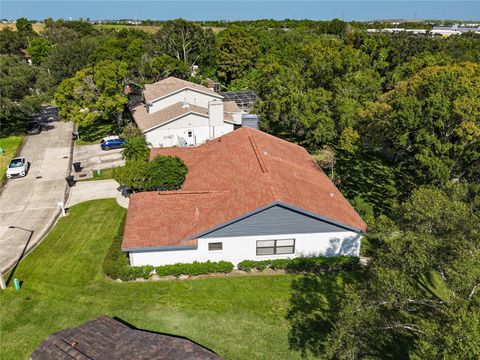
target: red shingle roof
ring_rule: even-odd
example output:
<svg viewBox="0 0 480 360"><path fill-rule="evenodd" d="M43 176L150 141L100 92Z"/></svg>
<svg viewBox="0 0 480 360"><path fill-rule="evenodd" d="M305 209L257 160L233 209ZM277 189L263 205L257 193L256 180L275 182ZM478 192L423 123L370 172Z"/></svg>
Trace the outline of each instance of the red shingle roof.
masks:
<svg viewBox="0 0 480 360"><path fill-rule="evenodd" d="M334 221L359 230L366 230L366 224L325 174L315 164L311 157L304 148L257 130L249 128L242 128L195 148L156 148L151 150L151 158L157 155L175 155L183 159L188 168L188 175L180 191L138 193L131 196L126 223L122 248L127 249L150 247L196 245L196 240L188 240L207 230L275 202L280 202Z"/></svg>

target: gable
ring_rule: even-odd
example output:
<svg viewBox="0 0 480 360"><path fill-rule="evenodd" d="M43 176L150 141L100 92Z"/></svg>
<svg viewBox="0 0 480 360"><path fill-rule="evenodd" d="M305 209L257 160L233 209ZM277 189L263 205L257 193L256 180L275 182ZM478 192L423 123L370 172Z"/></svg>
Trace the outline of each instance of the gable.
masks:
<svg viewBox="0 0 480 360"><path fill-rule="evenodd" d="M211 238L245 236L276 235L285 234L308 233L326 233L335 232L352 231L352 229L324 220L318 218L287 207L277 204L228 224L210 232L206 232L200 237Z"/></svg>

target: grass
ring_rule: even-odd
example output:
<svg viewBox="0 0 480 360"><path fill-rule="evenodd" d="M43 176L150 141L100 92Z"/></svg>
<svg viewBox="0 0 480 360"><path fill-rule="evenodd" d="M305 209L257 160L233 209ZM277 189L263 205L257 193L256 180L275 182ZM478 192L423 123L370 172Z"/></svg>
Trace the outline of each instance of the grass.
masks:
<svg viewBox="0 0 480 360"><path fill-rule="evenodd" d="M134 29L141 30L148 33L154 33L158 32L161 28L161 26L153 25L136 25L114 24L96 24L92 26L98 30L107 29L112 29L118 31L124 29ZM33 30L38 33L44 31L45 27L45 23L36 23L32 24ZM16 24L0 24L0 30L5 28L9 28L16 31ZM203 27L206 28L210 28L215 34L225 29L224 27Z"/></svg>
<svg viewBox="0 0 480 360"><path fill-rule="evenodd" d="M23 136L10 136L5 138L0 138L0 147L3 149L4 153L0 155L0 184L4 179L7 167L10 161L15 155L18 148L23 140Z"/></svg>
<svg viewBox="0 0 480 360"><path fill-rule="evenodd" d="M102 263L112 242L121 232L126 210L118 206L113 199L86 202L69 208L69 215L61 219L43 242L20 263L13 276L23 282L21 291L15 291L11 286L0 294L0 359L25 359L47 335L63 328L75 326L101 315L116 316L139 328L184 336L213 350L226 359L301 359L299 354L289 350L287 337L289 324L285 317L289 302L291 282L297 277L290 275L226 277L199 279L194 280L133 283L118 283L108 279L102 274ZM324 274L321 278L327 288L341 290L343 282L348 275Z"/></svg>
<svg viewBox="0 0 480 360"><path fill-rule="evenodd" d="M91 181L113 179L112 172L113 174L113 168L109 168L111 169L105 169L101 170L101 172L99 175L94 169L93 173L93 177L92 178L82 179L77 180L79 181Z"/></svg>

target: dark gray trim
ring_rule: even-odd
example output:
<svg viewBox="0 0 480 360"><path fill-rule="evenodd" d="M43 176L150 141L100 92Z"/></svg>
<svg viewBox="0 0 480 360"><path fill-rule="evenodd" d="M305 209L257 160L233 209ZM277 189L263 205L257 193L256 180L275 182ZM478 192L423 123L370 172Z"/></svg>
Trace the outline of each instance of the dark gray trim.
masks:
<svg viewBox="0 0 480 360"><path fill-rule="evenodd" d="M139 252L149 252L168 251L189 250L195 250L199 247L190 245L188 246L165 246L155 247L133 248L122 248L121 250L124 252L138 253Z"/></svg>
<svg viewBox="0 0 480 360"><path fill-rule="evenodd" d="M362 229L355 228L350 226L320 215L301 209L280 201L277 201L256 209L243 215L226 222L222 224L218 225L199 233L192 235L185 240L190 240L198 238L203 237L214 231L218 230L260 212L275 206L281 206L288 209L299 213L322 221L333 225L341 228L348 231L352 231L358 233L362 233Z"/></svg>

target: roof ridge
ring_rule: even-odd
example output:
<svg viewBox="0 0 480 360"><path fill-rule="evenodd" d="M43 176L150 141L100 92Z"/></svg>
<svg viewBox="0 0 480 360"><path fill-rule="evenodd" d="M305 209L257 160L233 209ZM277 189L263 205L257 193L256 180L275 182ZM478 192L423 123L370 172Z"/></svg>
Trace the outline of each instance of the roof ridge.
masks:
<svg viewBox="0 0 480 360"><path fill-rule="evenodd" d="M252 135L253 134L249 134L248 137L250 141L252 147L254 151L260 166L263 172L266 176L266 181L268 185L268 189L269 189L272 195L274 200L278 200L280 198L279 197L273 184L273 180L272 180L265 161L259 149L258 148L257 144Z"/></svg>
<svg viewBox="0 0 480 360"><path fill-rule="evenodd" d="M268 173L268 169L262 156L255 141L251 135L249 133L248 138L253 149L258 162L261 169L263 173Z"/></svg>

